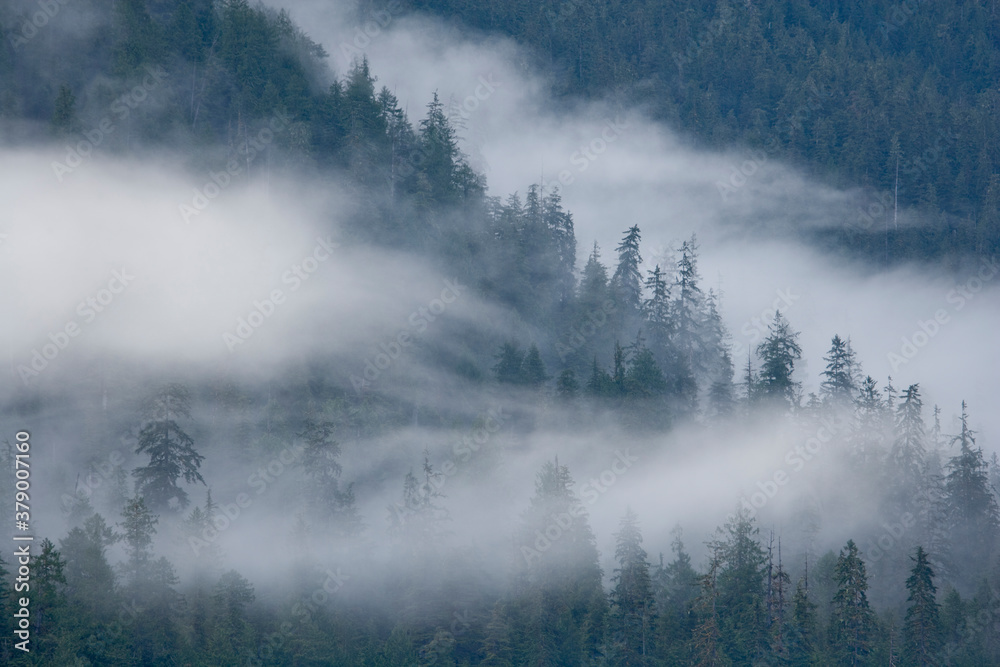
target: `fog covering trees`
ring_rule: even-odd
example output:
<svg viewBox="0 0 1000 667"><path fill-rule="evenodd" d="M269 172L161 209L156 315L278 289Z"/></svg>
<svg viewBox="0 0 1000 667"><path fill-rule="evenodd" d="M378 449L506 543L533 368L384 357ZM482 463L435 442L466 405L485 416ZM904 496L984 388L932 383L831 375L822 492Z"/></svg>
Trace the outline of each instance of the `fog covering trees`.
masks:
<svg viewBox="0 0 1000 667"><path fill-rule="evenodd" d="M640 225L621 222L622 240L607 266L596 244L578 272L574 224L557 191L528 183L523 193L494 198L460 151L456 129L436 93L415 124L362 58L338 78L323 68L324 52L285 15L241 0L64 4L50 28L76 56L50 68L51 39L24 37L24 4L1 9L0 111L33 141L73 135L116 113L116 127L99 141L109 154L153 155L171 148L214 170L234 159L244 175L308 170L347 182L359 204L342 226L344 244L406 249L439 264L514 325L452 326L416 353L438 371L420 390L450 387L463 409L445 409L418 392L403 396L385 384L356 390L334 363L319 357L261 384L240 379L109 376L120 398L109 406L84 405L97 415L81 438L92 462L124 441L131 457L105 466L100 487L74 485L60 500L64 521L50 521L32 559L32 653L24 656L6 633L0 643L4 663L88 665L183 664L489 665L990 664L1000 663L997 465L988 463L962 401L958 434L927 427L920 383L901 391L866 375L845 331L833 333L816 400L802 397L802 348L793 321L778 311L737 384L722 295L703 286L696 237L684 241L670 264L643 271ZM613 536L596 532L591 507L632 467L634 454L675 456L761 427L771 438L791 437L789 466L805 465L819 433L833 479L793 512L772 514L763 491L739 499L716 533L689 552L677 531L668 549L644 536L662 532L662 507L648 501L628 509ZM556 457L528 469L525 443L540 432L570 450L593 438L616 463L592 479L580 479ZM348 469L345 451L374 437L399 438L396 467ZM474 536L458 525L464 480L481 491L474 510L496 512ZM15 558L4 550L2 617L13 618ZM277 545L282 557L270 572L242 573L230 565L253 566L255 552ZM232 491L223 501L191 505L202 485ZM4 408L4 419L38 417L28 402ZM413 447L422 438L461 441L450 450ZM482 403L514 406L503 418L473 409ZM127 96L149 79L148 104ZM863 514L844 535L840 513ZM7 442L0 451L9 470L15 453ZM705 519L691 506L691 525Z"/></svg>

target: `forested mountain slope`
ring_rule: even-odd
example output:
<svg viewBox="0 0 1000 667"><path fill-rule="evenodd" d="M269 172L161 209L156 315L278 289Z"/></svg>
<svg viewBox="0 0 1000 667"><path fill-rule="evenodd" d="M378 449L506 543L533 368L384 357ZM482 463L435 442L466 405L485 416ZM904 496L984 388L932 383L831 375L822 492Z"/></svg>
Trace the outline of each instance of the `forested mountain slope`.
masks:
<svg viewBox="0 0 1000 667"><path fill-rule="evenodd" d="M554 91L565 96L616 97L646 105L654 114L712 146L745 145L761 161L778 158L807 166L815 173L841 184L861 184L879 193L875 201L898 202L923 208L930 230L889 234L892 257L935 257L952 251L991 254L1000 242L1000 6L994 0L947 3L874 1L870 2L755 0L709 3L666 0L574 0L491 2L401 0L403 6L488 32L510 35L533 50L537 66L554 76ZM876 254L881 248L885 207L876 207L877 234L861 234L847 241L860 250ZM370 12L379 4L367 0L363 4Z"/></svg>

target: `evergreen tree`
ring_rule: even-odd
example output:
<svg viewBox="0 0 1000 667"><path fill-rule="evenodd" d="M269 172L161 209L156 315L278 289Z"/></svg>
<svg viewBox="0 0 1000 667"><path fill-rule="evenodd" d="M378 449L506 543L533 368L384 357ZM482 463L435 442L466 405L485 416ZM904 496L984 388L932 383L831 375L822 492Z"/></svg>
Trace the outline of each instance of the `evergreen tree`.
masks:
<svg viewBox="0 0 1000 667"><path fill-rule="evenodd" d="M700 620L692 634L692 655L694 667L727 667L733 664L724 651L720 619L718 584L718 575L721 564L720 544L710 545L712 555L708 570L700 579L701 592L697 600L696 608Z"/></svg>
<svg viewBox="0 0 1000 667"><path fill-rule="evenodd" d="M530 387L540 387L546 382L548 378L543 360L537 345L533 343L524 358L519 373L520 383Z"/></svg>
<svg viewBox="0 0 1000 667"><path fill-rule="evenodd" d="M659 654L662 660L670 664L689 663L690 657L688 651L690 639L694 630L696 619L694 607L698 592L699 578L691 564L691 558L686 552L682 541L680 528L676 527L671 533L673 537L671 548L675 558L664 567L662 554L652 577L657 608L658 626L657 634Z"/></svg>
<svg viewBox="0 0 1000 667"><path fill-rule="evenodd" d="M788 664L798 667L805 667L816 663L818 624L816 613L817 605L811 601L809 594L808 581L807 575L798 582L792 601L792 621L790 625L787 642L789 659Z"/></svg>
<svg viewBox="0 0 1000 667"><path fill-rule="evenodd" d="M522 370L525 358L525 353L521 350L516 341L507 341L502 346L500 352L496 355L497 363L494 365L493 370L498 382L512 384L516 384L520 383L522 377Z"/></svg>
<svg viewBox="0 0 1000 667"><path fill-rule="evenodd" d="M922 402L919 391L919 385L913 384L908 387L896 409L895 422L896 437L890 452L887 472L890 478L887 484L893 504L892 511L898 513L916 505L918 496L925 487L924 472L924 461L926 454L924 424L922 416Z"/></svg>
<svg viewBox="0 0 1000 667"><path fill-rule="evenodd" d="M662 396L666 391L667 383L651 351L639 340L636 347L630 355L623 381L626 395L633 399L647 399Z"/></svg>
<svg viewBox="0 0 1000 667"><path fill-rule="evenodd" d="M199 471L203 457L194 448L194 440L176 423L179 418L191 419L189 392L182 385L172 384L162 388L145 400L141 411L142 423L136 453L149 455L149 464L133 471L136 481L136 492L148 500L151 509L155 511L179 511L189 504L188 493L176 484L181 477L190 484L196 481L206 484Z"/></svg>
<svg viewBox="0 0 1000 667"><path fill-rule="evenodd" d="M790 577L784 568L781 556L781 546L779 537L777 562L774 561L773 544L773 532L768 548L768 567L766 605L767 609L767 622L769 629L769 654L771 658L779 663L787 663L790 659L788 624L790 619L786 618L786 610L789 603L788 596L790 584Z"/></svg>
<svg viewBox="0 0 1000 667"><path fill-rule="evenodd" d="M299 435L306 442L302 462L305 473L309 481L306 490L308 500L311 504L315 514L339 536L353 536L360 533L363 526L356 504L352 484L342 488L340 482L342 468L338 461L341 446L333 439L334 423L327 421L317 422L307 419L304 430Z"/></svg>
<svg viewBox="0 0 1000 667"><path fill-rule="evenodd" d="M108 621L114 608L117 583L114 571L107 559L107 549L119 541L120 537L105 521L100 514L95 514L85 521L84 527L74 527L60 543L60 550L65 558L65 574L67 586L67 596L75 608L85 612L86 616L94 621Z"/></svg>
<svg viewBox="0 0 1000 667"><path fill-rule="evenodd" d="M138 73L143 64L154 61L160 55L161 45L161 35L158 27L150 15L145 0L121 0L113 5L114 44L113 50L114 68L116 74L128 76Z"/></svg>
<svg viewBox="0 0 1000 667"><path fill-rule="evenodd" d="M578 317L582 319L587 318L596 312L602 311L609 296L609 281L606 267L601 263L599 246L595 240L592 251L583 270L577 292L577 296L580 311Z"/></svg>
<svg viewBox="0 0 1000 667"><path fill-rule="evenodd" d="M733 380L735 373L730 352L730 342L729 333L724 324L718 306L718 295L710 289L705 301L706 307L703 338L707 357L708 397L708 417L726 417L734 411L736 403L734 392Z"/></svg>
<svg viewBox="0 0 1000 667"><path fill-rule="evenodd" d="M61 629L66 611L66 595L65 560L50 540L44 539L40 545L40 553L31 558L30 575L30 607L32 635L39 644L35 651L44 662L45 656L51 657L60 640Z"/></svg>
<svg viewBox="0 0 1000 667"><path fill-rule="evenodd" d="M587 512L573 490L573 482L567 468L556 461L544 464L536 479L535 493L522 517L518 550L513 604L523 604L522 612L508 617L515 637L525 637L514 660L518 664L527 661L584 664L596 658L605 633L607 600L601 584L602 577L594 535L590 527Z"/></svg>
<svg viewBox="0 0 1000 667"><path fill-rule="evenodd" d="M254 590L250 582L233 569L222 575L215 587L213 596L215 620L214 631L209 652L216 664L233 664L241 660L243 656L254 650L253 629L248 618L248 609L255 600Z"/></svg>
<svg viewBox="0 0 1000 667"><path fill-rule="evenodd" d="M674 285L672 291L674 295L673 308L673 341L678 357L679 371L689 373L695 378L706 372L706 350L700 334L703 327L704 296L699 285L700 279L697 267L697 249L696 238L693 234L690 240L683 242Z"/></svg>
<svg viewBox="0 0 1000 667"><path fill-rule="evenodd" d="M633 313L638 312L642 299L642 287L643 283L639 267L642 261L639 248L641 237L639 226L632 225L627 231L622 241L616 249L618 253L618 264L614 274L611 279L611 288L613 296L616 300L627 313Z"/></svg>
<svg viewBox="0 0 1000 667"><path fill-rule="evenodd" d="M904 631L903 659L905 665L915 667L927 667L940 664L938 657L940 646L940 629L939 608L936 598L936 588L933 582L934 573L929 562L927 554L922 547L918 547L915 556L910 559L915 563L906 584L909 595Z"/></svg>
<svg viewBox="0 0 1000 667"><path fill-rule="evenodd" d="M600 368L595 357L592 362L591 373L586 388L589 395L597 397L606 397L615 395L618 391L614 380L610 374L605 370Z"/></svg>
<svg viewBox="0 0 1000 667"><path fill-rule="evenodd" d="M670 289L658 264L654 269L649 271L645 284L645 288L649 295L642 305L645 326L650 335L652 347L662 360L668 357L673 332L672 327Z"/></svg>
<svg viewBox="0 0 1000 667"><path fill-rule="evenodd" d="M580 389L575 372L571 369L567 368L562 371L559 376L557 382L557 392L559 396L565 400L571 400L576 397Z"/></svg>
<svg viewBox="0 0 1000 667"><path fill-rule="evenodd" d="M850 457L857 469L867 469L882 457L886 437L886 426L892 416L877 386L877 382L868 375L862 383L855 401L854 421L849 438L851 445Z"/></svg>
<svg viewBox="0 0 1000 667"><path fill-rule="evenodd" d="M968 426L968 416L966 403L962 401L961 432L952 438L952 446L959 445L959 452L949 460L945 485L946 503L951 531L950 541L951 545L962 545L960 549L953 549L952 560L956 573L970 573L978 570L978 565L989 560L1000 529L1000 516L996 500L989 487L988 469L981 449L976 445L975 434Z"/></svg>
<svg viewBox="0 0 1000 667"><path fill-rule="evenodd" d="M402 502L389 507L390 534L398 538L405 550L422 553L427 550L433 550L437 541L444 533L443 523L449 519L448 511L437 502L446 496L439 490L443 482L443 474L433 468L426 451L422 467L422 482L410 469L404 480Z"/></svg>
<svg viewBox="0 0 1000 667"><path fill-rule="evenodd" d="M52 120L52 127L55 132L60 135L68 134L73 132L77 129L78 123L76 115L76 99L69 86L61 85L58 92L55 102Z"/></svg>
<svg viewBox="0 0 1000 667"><path fill-rule="evenodd" d="M620 529L616 536L616 548L615 557L619 566L615 571L612 581L614 587L611 593L611 617L613 642L617 665L639 665L652 664L655 611L652 587L646 553L642 546L642 537L635 513L629 508L620 523Z"/></svg>
<svg viewBox="0 0 1000 667"><path fill-rule="evenodd" d="M761 658L767 651L767 612L766 608L767 570L767 558L757 539L759 531L752 516L741 507L719 532L717 540L713 547L717 551L721 566L717 581L719 624L725 653L734 664L747 664Z"/></svg>
<svg viewBox="0 0 1000 667"><path fill-rule="evenodd" d="M853 540L849 540L837 559L835 571L837 590L834 596L829 630L831 655L842 664L851 665L867 665L868 657L872 650L876 629L876 620L867 600L868 581L864 563Z"/></svg>
<svg viewBox="0 0 1000 667"><path fill-rule="evenodd" d="M456 133L444 110L444 106L435 91L431 102L427 106L427 115L420 123L417 150L420 156L418 171L418 196L425 202L435 204L446 204L457 203L459 194L458 177L459 171L464 162L459 152Z"/></svg>
<svg viewBox="0 0 1000 667"><path fill-rule="evenodd" d="M799 333L792 331L789 324L778 310L769 328L769 335L757 346L757 353L761 360L761 367L758 384L758 389L763 397L783 404L789 407L797 407L799 402L798 396L800 384L793 379L794 365L801 357L801 349L797 341Z"/></svg>
<svg viewBox="0 0 1000 667"><path fill-rule="evenodd" d="M824 359L827 363L825 370L821 374L823 378L821 385L821 397L826 401L831 401L841 404L846 404L853 400L859 389L859 381L860 369L849 340L845 341L836 334L831 343L831 347Z"/></svg>

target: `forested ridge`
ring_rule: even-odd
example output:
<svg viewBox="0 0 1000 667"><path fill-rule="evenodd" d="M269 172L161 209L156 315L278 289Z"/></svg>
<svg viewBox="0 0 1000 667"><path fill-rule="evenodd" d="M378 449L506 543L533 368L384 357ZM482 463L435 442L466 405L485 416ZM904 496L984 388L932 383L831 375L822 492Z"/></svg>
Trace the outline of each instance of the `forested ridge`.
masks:
<svg viewBox="0 0 1000 667"><path fill-rule="evenodd" d="M665 265L644 270L642 230L626 223L616 248L593 247L579 268L573 219L557 192L527 183L523 193L494 198L463 156L447 106L435 97L414 123L362 59L340 77L326 70L323 51L283 14L239 0L61 2L46 26L27 36L23 23L40 5L20 2L1 9L0 112L6 142L49 141L62 161L53 178L72 178L91 153L139 158L170 150L200 174L229 169L234 180L305 170L347 185L359 206L335 228L342 244L372 244L421 253L504 314L504 329L444 321L410 353L442 371L466 402L450 411L398 398L358 370L311 359L263 387L225 377L196 383L148 382L119 367L87 376L80 404L68 409L84 452L58 501L67 528L35 546L32 562L32 653L23 655L10 632L0 637L0 655L12 664L64 665L678 665L1000 665L1000 465L969 424L980 405L928 409L916 377L899 387L867 375L846 331L832 333L817 393L803 392L799 335L785 313L775 312L765 335L745 358L734 359L721 296L703 285L697 237L685 240ZM762 426L794 434L783 474L732 491L731 513L704 547L685 543L683 521L667 545L642 540L661 520L662 507L633 505L612 536L594 532L589 509L608 485L603 476L586 481L555 457L534 471L534 492L508 499L516 528L504 553L491 553L453 527L452 478L486 486L533 432L578 438L614 429L603 449L616 480L678 432L689 449ZM981 131L974 161L958 150L934 163L944 188L927 179L925 190L966 220L918 254L995 249L996 220L984 209L998 168L983 83L994 65L983 45L981 71L948 79L955 88L927 116L960 116ZM740 84L773 75L766 89L794 108L800 89L735 48L765 23L783 26L782 50L811 34L853 36L846 22L819 20L835 9L780 11L748 4L707 47L691 50L684 80L717 59L753 68ZM406 460L407 474L357 479L343 464L345 450L420 423L447 431L465 447ZM288 556L272 577L252 578L232 569L223 542L263 514L257 492L279 494L289 523L268 539L287 542ZM781 149L888 188L886 138L877 126L846 160L847 139L829 139L819 159L816 116L808 131ZM640 66L622 74L616 50L630 41L611 32L573 65L582 75L566 89L593 94L613 84L646 82ZM710 84L676 119L701 118L714 141L741 138L754 104L776 109L773 97L730 102L724 114L708 103ZM848 471L811 492L790 521L775 527L766 512L792 476L817 467ZM524 7L491 5L487 27L518 32L522 17L561 11L554 26L575 35L590 6ZM49 414L28 389L3 414L21 422ZM4 550L2 617L14 614L17 562ZM376 495L384 481L392 491L382 514L363 513L358 497ZM678 9L691 23L671 44L686 44L712 14ZM969 30L992 18L990 4L969 4ZM852 137L858 126L829 119L828 136ZM873 98L857 102L872 123L886 116ZM838 515L865 516L850 533L839 530ZM242 482L220 498L223 473ZM836 52L847 62L859 48L853 40ZM668 56L649 38L644 58ZM663 23L624 19L643 32ZM177 221L200 215L195 198ZM924 23L918 14L889 37ZM12 497L13 478L4 475L2 497ZM52 404L75 404L61 387ZM0 447L8 469L15 445ZM821 49L817 62L841 62Z"/></svg>
<svg viewBox="0 0 1000 667"><path fill-rule="evenodd" d="M919 207L927 226L889 233L890 256L899 259L970 253L990 255L1000 241L1000 98L995 84L1000 78L1000 9L995 2L932 3L923 1L851 3L827 1L679 2L585 2L578 0L503 3L403 0L403 6L488 32L509 35L533 50L536 65L554 76L554 92L568 97L613 95L649 106L657 117L671 122L711 147L741 143L759 164L774 159L790 160L845 185L869 186L872 223L863 214L857 234L837 234L823 240L879 258L884 245L885 201ZM720 194L731 183L721 179ZM362 4L373 12L377 1Z"/></svg>

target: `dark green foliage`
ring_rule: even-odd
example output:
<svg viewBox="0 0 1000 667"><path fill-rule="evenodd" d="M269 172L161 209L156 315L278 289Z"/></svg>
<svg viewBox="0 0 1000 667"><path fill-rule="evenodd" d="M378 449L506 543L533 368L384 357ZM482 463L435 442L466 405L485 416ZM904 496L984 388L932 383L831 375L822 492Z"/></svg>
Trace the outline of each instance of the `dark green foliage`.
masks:
<svg viewBox="0 0 1000 667"><path fill-rule="evenodd" d="M855 354L850 345L850 341L844 341L839 335L835 335L831 343L831 347L824 359L827 363L825 370L821 374L824 378L821 383L821 394L824 399L843 404L847 403L854 399L859 389L859 380L860 370Z"/></svg>
<svg viewBox="0 0 1000 667"><path fill-rule="evenodd" d="M876 618L869 606L867 597L868 583L865 565L853 540L849 540L837 559L835 574L836 574L837 590L832 601L833 606L829 628L830 649L833 657L841 664L850 665L867 665L877 631Z"/></svg>
<svg viewBox="0 0 1000 667"><path fill-rule="evenodd" d="M616 536L615 558L618 564L612 579L613 588L610 595L610 610L609 625L611 631L614 663L620 665L651 665L654 652L655 607L647 555L642 546L642 536L637 523L637 516L629 509L620 522L620 529Z"/></svg>
<svg viewBox="0 0 1000 667"><path fill-rule="evenodd" d="M748 145L745 159L756 165L773 159L807 164L812 171L870 189L842 228L819 233L823 242L850 247L878 262L961 252L995 253L1000 236L1000 149L1000 121L995 111L995 81L1000 79L1000 47L993 38L1000 20L993 4L969 1L904 5L892 0L858 4L817 2L803 4L776 0L760 2L576 2L533 3L522 0L506 3L406 0L403 7L440 16L483 30L514 37L534 54L534 62L552 75L554 94L604 99L612 93L625 102L638 103L708 145ZM900 205L924 206L932 227L890 229L896 195ZM734 180L725 175L715 184L720 195L731 202L740 196Z"/></svg>
<svg viewBox="0 0 1000 667"><path fill-rule="evenodd" d="M355 503L353 485L341 486L340 479L342 468L338 461L340 446L333 438L334 424L328 421L318 422L308 420L300 436L305 442L305 449L302 456L302 465L308 481L308 495L316 519L335 534L342 536L358 535L362 528L362 522Z"/></svg>
<svg viewBox="0 0 1000 667"><path fill-rule="evenodd" d="M765 595L767 588L767 558L757 539L758 529L753 518L744 509L740 509L720 530L717 538L712 547L719 561L719 567L716 583L716 608L723 652L735 664L747 664L765 653L767 644L767 613Z"/></svg>
<svg viewBox="0 0 1000 667"><path fill-rule="evenodd" d="M972 571L984 560L991 556L1000 530L1000 516L996 499L989 486L988 468L981 449L976 445L975 434L968 426L967 405L962 401L961 432L952 438L951 447L958 446L958 451L949 460L945 484L946 504L951 529L949 542L953 545L962 545L952 556L952 565L963 587L968 590L971 583L962 573Z"/></svg>
<svg viewBox="0 0 1000 667"><path fill-rule="evenodd" d="M72 132L76 130L79 124L76 113L76 99L72 91L68 86L63 85L59 87L58 97L56 97L52 119L52 127L55 132L60 135Z"/></svg>
<svg viewBox="0 0 1000 667"><path fill-rule="evenodd" d="M164 387L146 399L140 412L143 422L138 437L136 453L149 455L149 464L134 471L137 493L147 499L152 510L160 512L168 510L178 511L186 507L190 502L186 491L176 484L181 477L188 483L197 482L205 483L199 471L203 457L194 448L194 440L179 426L177 419L191 419L189 391L182 386L174 384Z"/></svg>
<svg viewBox="0 0 1000 667"><path fill-rule="evenodd" d="M530 387L539 387L546 382L548 378L543 360L537 345L532 344L524 358L520 371L520 382Z"/></svg>
<svg viewBox="0 0 1000 667"><path fill-rule="evenodd" d="M914 563L910 576L905 583L909 593L904 632L903 656L904 664L916 667L926 667L939 664L940 636L939 606L936 600L936 588L933 582L934 574L928 560L927 554L922 547L918 547L915 556L910 558Z"/></svg>
<svg viewBox="0 0 1000 667"><path fill-rule="evenodd" d="M769 326L769 335L757 346L757 353L762 360L756 390L762 399L778 402L790 407L799 406L799 383L793 379L795 363L801 358L801 347L797 344L798 333L792 331L789 324L779 310Z"/></svg>
<svg viewBox="0 0 1000 667"><path fill-rule="evenodd" d="M619 305L628 312L638 311L641 302L642 288L642 279L639 268L642 261L639 249L641 237L639 227L634 225L628 229L620 244L617 248L618 256L618 265L611 279L611 293Z"/></svg>

